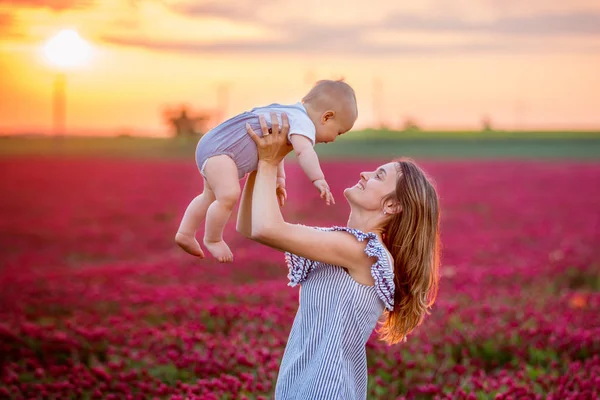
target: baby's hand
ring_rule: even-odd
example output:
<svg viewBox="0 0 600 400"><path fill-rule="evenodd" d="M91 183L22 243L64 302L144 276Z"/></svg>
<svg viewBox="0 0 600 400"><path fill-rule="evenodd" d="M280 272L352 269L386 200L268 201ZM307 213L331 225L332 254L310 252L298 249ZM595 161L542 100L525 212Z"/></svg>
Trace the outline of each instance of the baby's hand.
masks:
<svg viewBox="0 0 600 400"><path fill-rule="evenodd" d="M332 194L331 193L329 186L325 180L326 179L318 179L313 182L313 184L319 189L320 193L320 197L325 199L327 205L335 204L335 202Z"/></svg>
<svg viewBox="0 0 600 400"><path fill-rule="evenodd" d="M278 200L280 207L283 207L287 198L287 193L285 187L285 178L281 177L278 177L276 182L276 192Z"/></svg>

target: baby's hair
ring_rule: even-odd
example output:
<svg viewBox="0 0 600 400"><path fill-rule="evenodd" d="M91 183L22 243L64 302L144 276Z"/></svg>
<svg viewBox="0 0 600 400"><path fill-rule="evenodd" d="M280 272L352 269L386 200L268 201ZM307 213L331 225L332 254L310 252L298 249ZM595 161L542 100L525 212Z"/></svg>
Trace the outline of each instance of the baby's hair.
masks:
<svg viewBox="0 0 600 400"><path fill-rule="evenodd" d="M356 103L356 95L353 88L341 79L335 81L331 80L322 80L317 82L306 96L302 99L302 103L311 105L315 109L320 111L329 110L334 110L345 119L352 122L351 127L358 116L358 106Z"/></svg>
<svg viewBox="0 0 600 400"><path fill-rule="evenodd" d="M336 80L318 80L307 95L302 98L302 103L310 103L325 94L335 97L339 97L341 96L351 98L356 104L356 99L355 92L352 87L345 82L343 78Z"/></svg>

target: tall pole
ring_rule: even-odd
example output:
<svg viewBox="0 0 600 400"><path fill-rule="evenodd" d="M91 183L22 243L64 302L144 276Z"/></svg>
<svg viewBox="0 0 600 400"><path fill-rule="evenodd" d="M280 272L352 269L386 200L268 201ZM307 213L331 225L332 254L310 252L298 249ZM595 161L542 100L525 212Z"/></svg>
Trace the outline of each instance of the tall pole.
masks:
<svg viewBox="0 0 600 400"><path fill-rule="evenodd" d="M58 137L65 135L66 119L66 75L62 72L57 72L55 76L53 87L53 136Z"/></svg>
<svg viewBox="0 0 600 400"><path fill-rule="evenodd" d="M375 75L372 82L373 110L373 119L375 127L379 129L383 128L382 107L382 95L383 87L381 79Z"/></svg>
<svg viewBox="0 0 600 400"><path fill-rule="evenodd" d="M519 98L516 102L515 107L515 131L523 131L525 128L525 120L526 104L524 100Z"/></svg>

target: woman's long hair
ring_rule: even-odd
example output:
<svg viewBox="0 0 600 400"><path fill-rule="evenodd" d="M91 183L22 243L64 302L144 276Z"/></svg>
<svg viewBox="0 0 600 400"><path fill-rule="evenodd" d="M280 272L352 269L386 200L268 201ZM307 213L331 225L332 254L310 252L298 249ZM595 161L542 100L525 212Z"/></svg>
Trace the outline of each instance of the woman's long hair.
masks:
<svg viewBox="0 0 600 400"><path fill-rule="evenodd" d="M424 172L411 159L400 159L395 163L399 173L395 190L385 201L393 200L402 210L394 215L384 231L383 241L394 259L395 289L393 311L386 312L386 319L379 328L380 338L390 344L405 340L408 334L420 325L437 297L439 276L438 272L440 244L439 235L439 224L440 214L436 190Z"/></svg>

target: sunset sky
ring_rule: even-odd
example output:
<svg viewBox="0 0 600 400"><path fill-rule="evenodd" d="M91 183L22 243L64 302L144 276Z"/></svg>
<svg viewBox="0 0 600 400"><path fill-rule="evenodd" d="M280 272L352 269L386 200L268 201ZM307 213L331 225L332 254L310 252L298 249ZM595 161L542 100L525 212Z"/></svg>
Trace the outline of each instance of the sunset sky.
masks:
<svg viewBox="0 0 600 400"><path fill-rule="evenodd" d="M67 71L67 132L74 134L103 134L166 135L168 131L161 110L187 103L192 111L219 107L219 87L225 95L226 116L272 102L298 102L316 79L344 77L356 90L359 106L358 128L382 122L397 127L409 115L426 128L477 128L482 115L487 113L500 128L576 128L583 129L600 128L600 2L596 0L424 0L412 3L392 0L197 0L0 0L0 133L50 133L52 128L52 87L56 69L42 55L45 42L62 29L74 29L92 45L92 56L86 65Z"/></svg>

